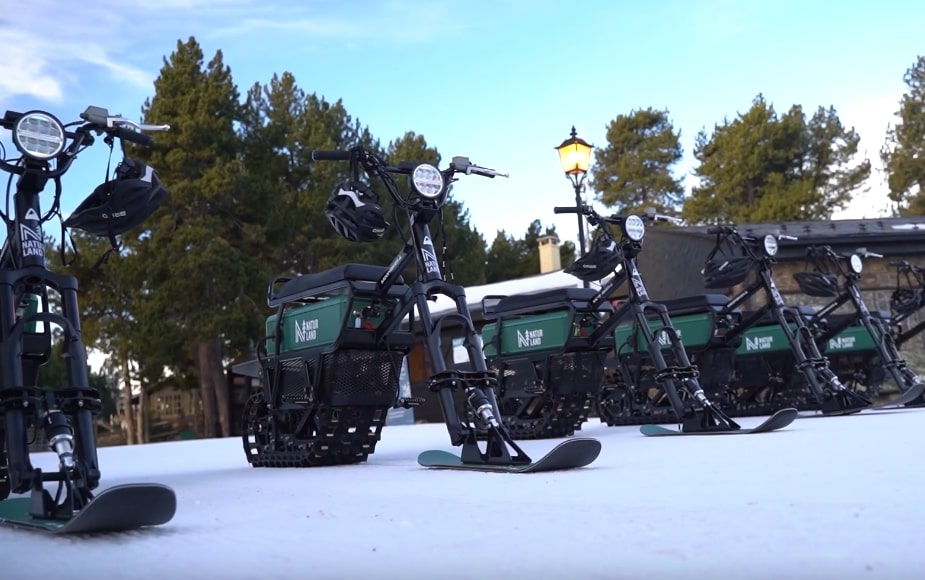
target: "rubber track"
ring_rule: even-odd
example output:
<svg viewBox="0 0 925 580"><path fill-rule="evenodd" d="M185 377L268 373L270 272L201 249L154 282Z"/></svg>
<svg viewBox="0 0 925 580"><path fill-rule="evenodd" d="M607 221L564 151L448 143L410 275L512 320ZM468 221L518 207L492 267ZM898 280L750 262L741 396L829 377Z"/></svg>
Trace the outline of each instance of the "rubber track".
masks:
<svg viewBox="0 0 925 580"><path fill-rule="evenodd" d="M274 450L252 443L247 436L254 436L252 418L247 414L248 423L245 436L245 452L250 463L255 467L312 467L351 464L363 462L375 451L389 409L385 407L319 407L316 413L318 426L317 435L311 439L296 439L284 433L277 433ZM304 415L308 410L284 411ZM261 434L258 440L267 438Z"/></svg>

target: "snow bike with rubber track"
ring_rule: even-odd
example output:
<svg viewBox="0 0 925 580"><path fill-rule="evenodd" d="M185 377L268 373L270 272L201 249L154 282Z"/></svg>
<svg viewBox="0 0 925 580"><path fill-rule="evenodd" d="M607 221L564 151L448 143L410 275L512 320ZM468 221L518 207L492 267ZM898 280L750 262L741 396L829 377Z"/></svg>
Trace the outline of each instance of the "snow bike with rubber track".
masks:
<svg viewBox="0 0 925 580"><path fill-rule="evenodd" d="M699 384L697 369L691 365L680 339L679 331L664 307L650 299L636 264L645 234L645 222L674 221L651 210L641 214L600 216L588 203L578 207L555 207L554 213L580 213L596 231L590 251L564 270L586 282L600 282L600 288L570 288L507 296L486 296L482 302L483 313L489 321L482 329L486 358L499 375L499 401L503 422L517 438L541 438L571 435L586 419L600 397L605 403L599 414L605 422L622 413L640 423L680 423L684 432L739 430L739 426L707 398ZM614 349L618 368L613 383L605 383L605 360ZM625 285L627 297L614 308L610 300Z"/></svg>
<svg viewBox="0 0 925 580"><path fill-rule="evenodd" d="M346 151L313 151L314 161L348 161L350 180L335 187L325 211L334 228L345 238L359 242L375 242L389 225L381 215L377 195L360 178L360 168L369 180L379 180L395 204L396 218L408 223L404 245L388 266L348 264L325 271L275 280L268 289L268 305L276 311L266 320L267 336L256 360L236 365L233 371L261 380L245 409L244 451L254 467L306 467L363 462L374 452L390 408L420 405L421 399L399 396L398 375L402 361L415 342L413 314L417 313L423 333L423 344L432 371L427 386L438 397L452 446L461 446L461 454L450 462L428 455L420 460L426 467L521 472L580 467L596 459L601 444L592 438L574 439L539 460L535 469L522 469L534 463L502 425L495 395L498 377L485 365L481 340L473 325L463 287L447 282L443 274L428 225L439 215L457 175L507 176L471 163L467 157L456 157L442 170L429 163L403 161L393 166L359 145ZM441 331L446 324L457 324L472 367L452 370L445 359ZM453 301L456 310L435 320L428 304L440 295ZM408 192L402 194L392 175L408 176ZM402 273L414 269L414 281L406 282Z"/></svg>
<svg viewBox="0 0 925 580"><path fill-rule="evenodd" d="M871 406L871 401L847 388L833 371L817 346L813 332L798 309L785 303L772 277L772 269L780 240L797 238L773 233L764 234L740 233L734 225L710 227L706 232L715 237L714 247L708 254L702 271L705 289L711 290L738 289L730 298L727 294L706 294L661 301L672 315L695 311L709 314L716 322L710 341L697 345L682 337L693 361L701 370L701 378L706 392L733 416L767 415L785 408L812 409L828 414L854 413Z"/></svg>
<svg viewBox="0 0 925 580"><path fill-rule="evenodd" d="M829 361L831 368L849 388L863 394L871 401L880 399L880 388L884 381L891 380L900 396L885 403L891 405L921 402L925 385L909 367L899 351L891 331L891 314L887 311L870 311L863 298L859 286L865 259L884 257L863 248L849 254L836 253L830 246L810 246L807 250L807 260L812 269L794 274L794 278L805 295L831 299L820 307L797 307L813 330L817 345ZM847 305L847 312L838 310Z"/></svg>

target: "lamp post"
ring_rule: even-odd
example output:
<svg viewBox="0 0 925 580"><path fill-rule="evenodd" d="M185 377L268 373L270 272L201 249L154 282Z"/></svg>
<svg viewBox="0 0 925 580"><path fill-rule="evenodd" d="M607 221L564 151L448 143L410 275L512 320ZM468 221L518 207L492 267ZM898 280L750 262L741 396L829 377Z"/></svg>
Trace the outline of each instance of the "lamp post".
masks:
<svg viewBox="0 0 925 580"><path fill-rule="evenodd" d="M574 125L570 134L570 138L565 140L556 148L562 168L566 176L571 182L574 188L576 209L580 210L582 204L581 197L581 192L590 164L592 145L577 137ZM584 219L582 213L577 213L578 225L579 257L585 254ZM589 286L586 281L585 287Z"/></svg>

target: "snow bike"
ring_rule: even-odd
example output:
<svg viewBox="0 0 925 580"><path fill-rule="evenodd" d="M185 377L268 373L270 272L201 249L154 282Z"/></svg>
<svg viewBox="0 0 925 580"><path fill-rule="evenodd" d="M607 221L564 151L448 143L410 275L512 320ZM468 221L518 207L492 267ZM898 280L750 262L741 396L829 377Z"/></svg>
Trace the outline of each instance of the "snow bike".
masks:
<svg viewBox="0 0 925 580"><path fill-rule="evenodd" d="M702 273L706 289L726 289L743 285L730 299L724 294L698 296L664 301L670 313L686 307L693 301L708 305L723 322L714 334L718 344L699 352L689 348L695 364L704 370L702 375L706 390L733 415L760 415L774 412L783 407L819 410L826 414L854 413L873 405L865 397L846 388L831 368L817 346L813 333L798 308L787 306L772 278L772 269L780 240L796 237L769 233L762 236L741 233L732 225L709 227L708 234L715 236L715 245L706 258Z"/></svg>
<svg viewBox="0 0 925 580"><path fill-rule="evenodd" d="M398 375L402 361L414 343L413 314L418 313L431 370L428 389L437 393L452 445L461 447L461 456L439 451L425 451L418 462L427 467L521 472L581 467L595 460L601 444L592 438L572 439L534 463L515 442L500 421L495 394L497 376L485 366L481 341L473 326L463 288L444 280L428 224L438 216L457 174L493 177L506 175L471 163L466 157L455 157L443 171L428 163L402 162L393 167L359 145L347 151L313 151L314 161L348 161L351 180L337 185L324 211L339 235L355 242L371 242L380 238L389 224L383 219L376 194L359 180L359 169L383 185L394 203L397 216L403 212L409 226L404 246L387 267L351 263L327 271L274 280L268 288L268 305L276 310L266 321L267 337L255 360L236 365L235 372L260 379L260 387L250 396L245 411L244 451L253 467L305 467L363 462L375 451L389 408L419 405L421 398L399 397ZM471 369L450 369L443 357L441 330L449 323L460 325L463 343L469 354ZM427 304L438 295L451 298L457 310L434 321ZM402 195L392 175L409 176L409 192ZM406 284L402 273L416 266L415 280ZM480 447L479 434L484 434L484 450Z"/></svg>
<svg viewBox="0 0 925 580"><path fill-rule="evenodd" d="M806 318L807 324L814 330L816 343L829 360L831 367L848 387L863 393L870 401L878 398L880 384L889 376L901 394L901 399L910 402L921 395L925 387L899 352L891 332L890 312L869 311L862 297L858 286L865 259L884 256L861 249L847 255L836 253L830 246L812 246L807 249L807 258L813 270L795 273L794 277L804 294L831 300L820 308L800 308ZM850 313L835 312L845 304L851 304Z"/></svg>
<svg viewBox="0 0 925 580"><path fill-rule="evenodd" d="M902 327L917 313L925 306L925 267L911 264L904 260L890 262L890 266L896 267L897 277L896 289L892 292L890 299L890 309L891 315L890 324L895 343L898 348L925 330L925 320L921 320L906 328Z"/></svg>
<svg viewBox="0 0 925 580"><path fill-rule="evenodd" d="M11 132L13 144L22 155L18 160L0 159L0 169L17 177L12 216L2 214L8 233L0 255L0 433L0 522L59 532L81 532L125 529L165 523L173 517L177 501L171 488L157 484L119 485L94 494L101 480L93 420L101 408L100 394L89 385L86 351L81 339L76 278L47 270L42 224L58 212L62 177L78 154L102 135L111 149L115 138L149 146L152 139L139 131L167 130L167 126L139 124L97 107L88 107L79 121L65 125L50 113L34 110L23 113L6 111L0 125ZM52 325L61 329L68 383L57 388L36 387L39 369L52 356ZM44 435L45 445L57 455L57 471L45 471L32 465L29 433ZM53 207L43 215L38 197L50 180L55 184ZM56 308L49 307L49 294L60 297ZM56 483L55 495L45 488L46 483ZM26 498L9 498L10 494L31 494ZM126 183L143 182L145 176ZM110 187L108 181L96 190Z"/></svg>
<svg viewBox="0 0 925 580"><path fill-rule="evenodd" d="M483 314L491 321L482 328L487 360L500 378L500 405L504 423L517 438L559 437L572 434L587 418L588 413L600 396L600 418L613 426L616 417L624 413L640 423L681 422L682 432L733 431L741 428L706 397L698 382L698 370L691 365L681 341L679 332L663 306L650 300L635 263L645 235L645 221L673 221L650 210L642 215L601 216L587 203L579 207L555 207L554 213L581 213L597 232L589 252L564 270L586 282L600 281L600 288L566 288L531 294L484 297ZM618 368L616 384L605 384L605 356L616 348ZM627 281L627 298L615 308L611 305L611 297ZM619 239L614 235L611 225L619 228Z"/></svg>

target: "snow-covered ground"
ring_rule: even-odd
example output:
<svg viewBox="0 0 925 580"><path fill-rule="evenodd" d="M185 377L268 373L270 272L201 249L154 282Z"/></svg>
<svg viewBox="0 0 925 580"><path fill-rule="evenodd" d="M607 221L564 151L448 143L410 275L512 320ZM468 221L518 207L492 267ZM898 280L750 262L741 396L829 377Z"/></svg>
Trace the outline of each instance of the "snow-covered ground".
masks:
<svg viewBox="0 0 925 580"><path fill-rule="evenodd" d="M385 427L377 452L363 465L311 469L253 469L247 465L238 439L216 439L100 449L105 486L136 481L159 481L175 487L179 503L177 516L167 525L138 532L81 538L48 536L0 527L0 579L15 580L39 578L100 579L377 579L695 579L909 579L925 577L925 550L921 534L925 529L925 463L920 436L925 428L925 410L903 410L843 417L800 419L782 432L757 435L645 439L635 427L610 428L593 420L579 434L601 438L604 450L594 465L575 471L517 475L424 470L415 463L418 452L430 448L452 449L442 424ZM536 458L555 441L530 441L522 444ZM757 424L761 418L745 418L742 426ZM45 454L39 464L51 464Z"/></svg>

